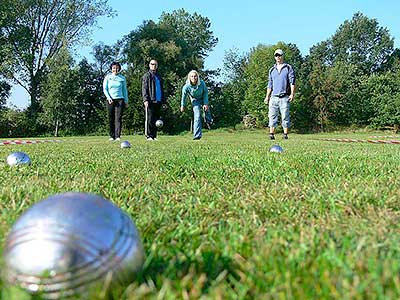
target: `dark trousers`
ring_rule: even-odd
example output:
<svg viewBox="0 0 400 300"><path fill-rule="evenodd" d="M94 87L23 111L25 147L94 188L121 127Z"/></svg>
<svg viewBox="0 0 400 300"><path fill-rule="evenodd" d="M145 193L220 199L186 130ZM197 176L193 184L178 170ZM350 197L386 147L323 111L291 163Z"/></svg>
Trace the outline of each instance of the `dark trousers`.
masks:
<svg viewBox="0 0 400 300"><path fill-rule="evenodd" d="M146 137L156 138L157 136L157 128L155 124L156 122L160 117L160 113L162 104L160 103L153 103L149 102L147 109L145 109L145 115L146 113L145 120L145 133Z"/></svg>
<svg viewBox="0 0 400 300"><path fill-rule="evenodd" d="M120 138L121 134L122 122L122 115L125 105L124 99L113 99L113 101L111 104L107 102L108 113L109 119L109 134L112 139Z"/></svg>

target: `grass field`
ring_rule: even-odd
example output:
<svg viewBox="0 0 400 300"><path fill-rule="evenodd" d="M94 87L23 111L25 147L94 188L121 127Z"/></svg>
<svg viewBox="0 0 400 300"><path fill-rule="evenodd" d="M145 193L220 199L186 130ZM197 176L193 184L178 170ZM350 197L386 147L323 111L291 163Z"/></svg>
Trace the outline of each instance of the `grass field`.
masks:
<svg viewBox="0 0 400 300"><path fill-rule="evenodd" d="M63 138L63 143L26 145L0 146L0 176L1 180L0 203L0 237L2 246L9 229L20 214L32 204L52 194L69 191L93 192L111 200L131 216L140 231L147 258L142 273L124 292L120 299L395 299L400 299L400 179L400 145L331 142L320 140L327 137L370 139L375 133L341 133L306 135L291 134L289 140L283 141L279 135L274 143L268 140L266 131L212 131L206 133L201 141L193 141L190 135L178 136L160 136L158 141L148 142L141 136L124 137L132 143L131 149L120 149L117 142L108 142L106 137L89 137ZM30 167L9 168L3 160L13 151L25 151L33 159ZM268 152L271 144L280 144L285 152L281 154Z"/></svg>

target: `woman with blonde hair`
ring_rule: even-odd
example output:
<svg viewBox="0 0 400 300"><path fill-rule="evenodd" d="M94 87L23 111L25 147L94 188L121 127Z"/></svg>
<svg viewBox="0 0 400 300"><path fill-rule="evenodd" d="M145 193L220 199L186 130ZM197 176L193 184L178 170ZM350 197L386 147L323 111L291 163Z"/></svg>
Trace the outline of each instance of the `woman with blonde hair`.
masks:
<svg viewBox="0 0 400 300"><path fill-rule="evenodd" d="M193 110L194 116L193 130L194 134L193 139L197 140L201 139L202 135L202 120L201 122L202 108L206 115L206 122L209 127L212 121L209 107L208 96L208 90L206 86L204 81L200 78L198 72L195 70L191 70L188 74L186 82L182 89L181 107L180 109L182 113L185 108L187 96L190 98Z"/></svg>

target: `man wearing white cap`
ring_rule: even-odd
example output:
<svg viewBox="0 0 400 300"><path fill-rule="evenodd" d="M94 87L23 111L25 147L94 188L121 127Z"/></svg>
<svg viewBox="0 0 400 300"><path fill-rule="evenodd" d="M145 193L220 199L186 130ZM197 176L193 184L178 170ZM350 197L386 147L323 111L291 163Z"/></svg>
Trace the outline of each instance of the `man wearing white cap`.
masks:
<svg viewBox="0 0 400 300"><path fill-rule="evenodd" d="M295 92L295 74L291 65L284 63L283 58L284 53L280 48L274 51L274 56L276 63L269 71L268 83L266 96L264 102L269 105L269 123L270 133L269 135L271 140L275 140L275 130L278 124L278 115L281 115L283 131L284 130L283 139L288 139L288 130L290 126L290 103L293 101Z"/></svg>

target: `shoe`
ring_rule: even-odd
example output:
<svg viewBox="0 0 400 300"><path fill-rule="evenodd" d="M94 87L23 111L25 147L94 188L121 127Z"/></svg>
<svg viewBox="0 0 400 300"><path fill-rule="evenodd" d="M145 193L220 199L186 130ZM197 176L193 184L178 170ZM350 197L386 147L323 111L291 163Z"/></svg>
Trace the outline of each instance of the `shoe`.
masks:
<svg viewBox="0 0 400 300"><path fill-rule="evenodd" d="M110 141L114 141L114 138L110 137L109 140Z"/></svg>
<svg viewBox="0 0 400 300"><path fill-rule="evenodd" d="M153 141L153 138L149 137L147 137L147 141Z"/></svg>
<svg viewBox="0 0 400 300"><path fill-rule="evenodd" d="M194 137L193 140L200 140L202 138L200 137Z"/></svg>
<svg viewBox="0 0 400 300"><path fill-rule="evenodd" d="M121 140L121 139L119 137L114 140L119 141Z"/></svg>
<svg viewBox="0 0 400 300"><path fill-rule="evenodd" d="M283 134L283 139L287 140L288 138L288 134Z"/></svg>
<svg viewBox="0 0 400 300"><path fill-rule="evenodd" d="M153 138L154 141L158 141L158 139L157 138Z"/></svg>
<svg viewBox="0 0 400 300"><path fill-rule="evenodd" d="M275 135L272 133L270 133L269 136L270 140L275 140Z"/></svg>

